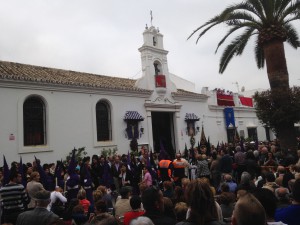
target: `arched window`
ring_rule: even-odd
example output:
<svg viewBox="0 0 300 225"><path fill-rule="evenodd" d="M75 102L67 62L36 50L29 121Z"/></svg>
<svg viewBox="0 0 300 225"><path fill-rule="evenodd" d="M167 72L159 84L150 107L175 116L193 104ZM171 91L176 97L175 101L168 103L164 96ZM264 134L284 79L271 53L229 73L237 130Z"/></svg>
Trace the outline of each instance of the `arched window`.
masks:
<svg viewBox="0 0 300 225"><path fill-rule="evenodd" d="M99 101L96 105L96 116L97 134L97 141L109 141L112 139L111 130L111 118L109 105L105 102L103 101Z"/></svg>
<svg viewBox="0 0 300 225"><path fill-rule="evenodd" d="M46 145L46 118L45 105L42 99L38 97L34 96L35 97L30 97L26 99L23 105L23 116L24 142L24 146Z"/></svg>
<svg viewBox="0 0 300 225"><path fill-rule="evenodd" d="M163 70L162 72L162 67L160 63L161 62L156 61L153 63L155 74L156 75L162 74Z"/></svg>

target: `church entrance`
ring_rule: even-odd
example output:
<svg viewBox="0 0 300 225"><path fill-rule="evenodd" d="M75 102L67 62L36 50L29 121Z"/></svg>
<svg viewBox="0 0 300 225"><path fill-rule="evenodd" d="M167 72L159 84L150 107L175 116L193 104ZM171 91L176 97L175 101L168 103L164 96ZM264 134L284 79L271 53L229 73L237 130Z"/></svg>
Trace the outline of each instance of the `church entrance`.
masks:
<svg viewBox="0 0 300 225"><path fill-rule="evenodd" d="M170 112L153 112L151 113L152 121L153 139L154 151L158 153L159 153L162 147L163 147L172 159L175 157L175 153L176 145L175 147L174 124L173 120L174 116L174 113Z"/></svg>

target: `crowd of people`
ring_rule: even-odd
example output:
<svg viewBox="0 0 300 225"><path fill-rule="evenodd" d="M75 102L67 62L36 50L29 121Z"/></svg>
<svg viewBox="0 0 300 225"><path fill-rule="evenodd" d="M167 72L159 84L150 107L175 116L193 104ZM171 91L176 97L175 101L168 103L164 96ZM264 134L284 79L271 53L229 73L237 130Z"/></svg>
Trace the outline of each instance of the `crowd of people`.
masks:
<svg viewBox="0 0 300 225"><path fill-rule="evenodd" d="M104 156L86 156L80 162L75 159L75 149L68 163L59 162L42 165L40 160L35 158L32 163L12 162L9 169L6 160L0 171L0 180L1 224L32 225L30 224L45 225L55 224L74 225L94 224L101 225L176 225L219 225L223 224L244 225L252 224L261 225L300 225L300 151L281 150L277 142L272 142L255 145L242 143L223 145L216 147L212 146L208 149L204 146L176 153L174 160L163 150L156 154L143 149L139 154Z"/></svg>

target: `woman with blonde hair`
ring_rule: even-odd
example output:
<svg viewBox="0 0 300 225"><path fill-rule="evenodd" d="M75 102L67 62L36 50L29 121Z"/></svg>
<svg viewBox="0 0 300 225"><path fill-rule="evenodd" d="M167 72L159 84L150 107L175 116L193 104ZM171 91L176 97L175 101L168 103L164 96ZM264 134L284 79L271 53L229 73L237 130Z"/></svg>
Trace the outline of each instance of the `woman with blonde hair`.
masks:
<svg viewBox="0 0 300 225"><path fill-rule="evenodd" d="M79 199L79 204L83 207L85 215L86 214L87 214L91 205L90 201L88 199L87 201L86 195L86 191L82 188L81 188L78 193L77 195L78 201Z"/></svg>
<svg viewBox="0 0 300 225"><path fill-rule="evenodd" d="M43 190L45 190L43 186L39 181L40 179L40 175L39 173L35 171L36 172L32 172L30 176L30 182L27 183L26 189L30 198L31 199L29 205L28 203L28 208L31 209L31 208L35 208L35 200L34 196L36 192Z"/></svg>

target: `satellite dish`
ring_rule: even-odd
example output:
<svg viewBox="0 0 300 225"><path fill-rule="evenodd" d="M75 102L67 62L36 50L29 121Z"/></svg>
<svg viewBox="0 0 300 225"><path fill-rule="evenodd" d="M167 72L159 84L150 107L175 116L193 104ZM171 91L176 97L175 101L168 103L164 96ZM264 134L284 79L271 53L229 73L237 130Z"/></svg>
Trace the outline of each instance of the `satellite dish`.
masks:
<svg viewBox="0 0 300 225"><path fill-rule="evenodd" d="M244 92L245 91L245 87L243 85L241 88L241 92Z"/></svg>

